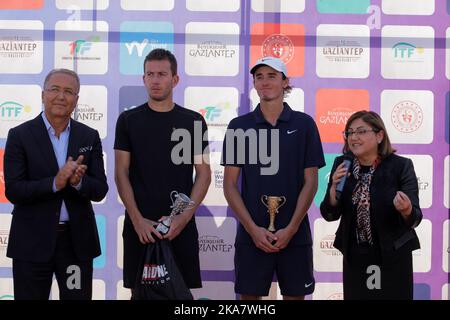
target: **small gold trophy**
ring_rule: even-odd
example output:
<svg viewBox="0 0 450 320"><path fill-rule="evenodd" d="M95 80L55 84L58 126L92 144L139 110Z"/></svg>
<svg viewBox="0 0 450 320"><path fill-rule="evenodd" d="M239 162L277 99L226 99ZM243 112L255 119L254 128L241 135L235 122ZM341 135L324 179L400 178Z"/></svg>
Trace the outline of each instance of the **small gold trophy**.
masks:
<svg viewBox="0 0 450 320"><path fill-rule="evenodd" d="M282 196L270 196L264 195L260 197L262 202L268 209L268 211L270 218L270 223L268 227L268 231L274 232L276 231L274 223L275 221L275 217L278 212L278 209L286 203L286 197Z"/></svg>

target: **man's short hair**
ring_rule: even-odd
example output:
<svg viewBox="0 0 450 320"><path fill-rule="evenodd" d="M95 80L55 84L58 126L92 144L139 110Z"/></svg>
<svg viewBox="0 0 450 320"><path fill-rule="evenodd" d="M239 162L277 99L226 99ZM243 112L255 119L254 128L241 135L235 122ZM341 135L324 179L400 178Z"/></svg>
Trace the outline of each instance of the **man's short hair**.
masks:
<svg viewBox="0 0 450 320"><path fill-rule="evenodd" d="M144 69L144 74L145 72L145 66L146 62L155 60L159 61L166 60L170 62L172 75L177 75L177 61L173 53L168 50L160 48L159 48L152 50L146 57L143 65Z"/></svg>
<svg viewBox="0 0 450 320"><path fill-rule="evenodd" d="M80 89L80 81L79 77L77 73L71 70L62 68L57 68L59 69L54 69L49 72L46 76L44 82L44 90L47 86L47 84L52 76L55 74L65 74L71 76L76 80L77 86L77 94L79 93Z"/></svg>

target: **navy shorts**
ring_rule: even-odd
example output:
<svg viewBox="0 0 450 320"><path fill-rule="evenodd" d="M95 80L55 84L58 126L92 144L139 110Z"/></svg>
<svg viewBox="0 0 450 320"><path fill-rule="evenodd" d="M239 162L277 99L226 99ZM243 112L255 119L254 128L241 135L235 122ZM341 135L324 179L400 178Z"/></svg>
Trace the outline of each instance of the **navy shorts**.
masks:
<svg viewBox="0 0 450 320"><path fill-rule="evenodd" d="M253 245L247 244L236 244L235 249L235 292L240 294L262 296L268 296L274 274L277 276L279 286L282 295L289 296L302 296L314 293L315 283L313 272L313 255L311 246L291 246L284 249L277 253L266 253Z"/></svg>

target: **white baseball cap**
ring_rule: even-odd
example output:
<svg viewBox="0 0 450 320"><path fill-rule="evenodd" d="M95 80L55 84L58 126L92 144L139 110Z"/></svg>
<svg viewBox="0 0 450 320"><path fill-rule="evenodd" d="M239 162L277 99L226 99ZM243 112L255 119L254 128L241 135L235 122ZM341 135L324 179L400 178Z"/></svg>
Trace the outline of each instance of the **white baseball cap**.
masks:
<svg viewBox="0 0 450 320"><path fill-rule="evenodd" d="M268 56L260 59L256 61L255 65L251 68L250 73L253 74L259 66L264 65L268 66L284 74L285 77L288 77L287 73L287 69L285 64L281 59L273 57L274 56Z"/></svg>

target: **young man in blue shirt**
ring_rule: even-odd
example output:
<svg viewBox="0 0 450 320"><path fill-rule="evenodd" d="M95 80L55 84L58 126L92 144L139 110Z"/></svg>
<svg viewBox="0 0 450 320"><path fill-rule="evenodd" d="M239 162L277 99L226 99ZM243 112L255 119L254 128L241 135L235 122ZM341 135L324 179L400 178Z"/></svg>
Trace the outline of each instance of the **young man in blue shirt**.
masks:
<svg viewBox="0 0 450 320"><path fill-rule="evenodd" d="M235 291L241 295L241 299L259 299L269 293L273 275L276 274L283 299L290 300L303 300L305 295L310 294L314 291L315 284L313 272L312 240L307 211L317 190L318 181L318 169L325 164L319 133L313 119L305 113L294 111L283 101L285 96L291 89L285 64L279 59L272 57L266 57L257 61L250 71L253 76L255 88L260 98L260 102L254 111L234 119L230 123L223 144L222 163L225 167L224 180L224 193L229 205L235 213L239 223L235 244ZM268 196L274 197L275 205L271 207L276 213L272 223L268 211ZM242 180L241 191L237 188L240 175Z"/></svg>

